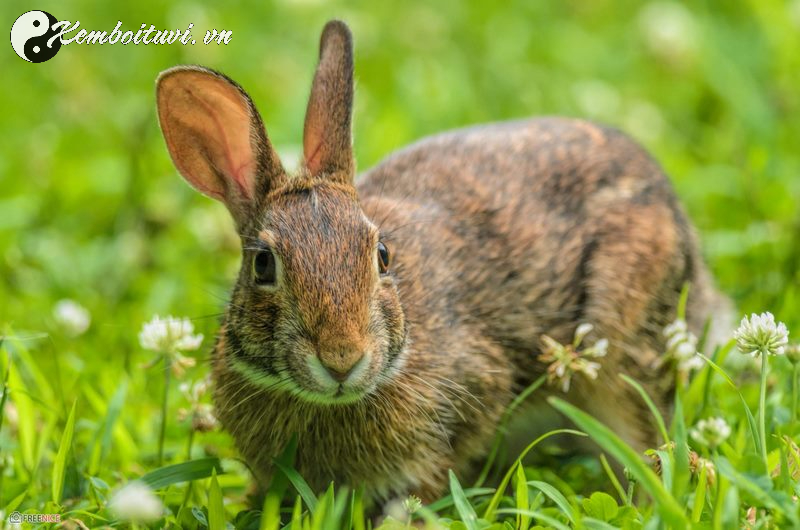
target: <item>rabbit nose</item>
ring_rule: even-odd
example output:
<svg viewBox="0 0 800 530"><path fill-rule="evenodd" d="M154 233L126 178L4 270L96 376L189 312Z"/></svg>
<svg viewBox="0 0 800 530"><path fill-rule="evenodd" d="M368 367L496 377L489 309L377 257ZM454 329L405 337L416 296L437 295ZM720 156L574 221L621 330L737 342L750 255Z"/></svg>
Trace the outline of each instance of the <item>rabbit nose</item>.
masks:
<svg viewBox="0 0 800 530"><path fill-rule="evenodd" d="M321 356L320 359L322 365L334 380L339 383L344 383L353 372L355 368L363 358L363 354L326 356Z"/></svg>
<svg viewBox="0 0 800 530"><path fill-rule="evenodd" d="M322 334L318 338L315 345L317 357L321 364L335 381L340 384L346 382L360 362L364 359L366 351L366 339L359 334L346 332L350 330L340 328L335 335L333 330Z"/></svg>
<svg viewBox="0 0 800 530"><path fill-rule="evenodd" d="M345 371L339 371L339 369L328 366L324 366L333 379L339 383L344 383L352 372L354 367L351 367Z"/></svg>

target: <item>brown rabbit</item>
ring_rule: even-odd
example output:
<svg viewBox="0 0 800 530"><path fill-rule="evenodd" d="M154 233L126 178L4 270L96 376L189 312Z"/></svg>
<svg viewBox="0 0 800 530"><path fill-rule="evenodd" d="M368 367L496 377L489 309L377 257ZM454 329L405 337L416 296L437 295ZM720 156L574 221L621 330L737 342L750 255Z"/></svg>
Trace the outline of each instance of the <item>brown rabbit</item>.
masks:
<svg viewBox="0 0 800 530"><path fill-rule="evenodd" d="M394 154L356 180L350 131L353 97L353 54L351 34L344 23L334 20L325 26L304 128L304 162L297 174L287 175L269 141L256 108L242 88L222 74L197 66L180 66L162 73L157 82L158 115L167 146L178 171L200 192L224 202L234 219L244 248L242 266L212 357L217 414L262 485L269 481L273 458L297 435L296 469L319 491L331 481L352 486L363 484L374 501L414 493L429 501L446 491L449 468L466 480L484 458L501 415L514 396L547 368L537 361L543 332L567 343L580 322L593 323L595 336L609 339L609 350L597 380L576 376L566 397L603 421L638 449L658 443L643 401L616 375L624 371L640 381L665 407L673 384L659 357L665 348L662 328L674 319L682 285L691 281L688 322L696 332L723 299L715 293L690 226L663 171L640 146L616 130L577 119L549 118L485 125L434 136Z"/></svg>

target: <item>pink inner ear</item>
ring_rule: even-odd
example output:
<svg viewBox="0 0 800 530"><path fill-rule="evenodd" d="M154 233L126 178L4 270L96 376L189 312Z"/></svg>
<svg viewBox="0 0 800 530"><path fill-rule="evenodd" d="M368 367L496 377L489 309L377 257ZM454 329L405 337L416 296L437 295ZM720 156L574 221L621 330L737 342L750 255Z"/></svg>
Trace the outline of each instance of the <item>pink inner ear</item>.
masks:
<svg viewBox="0 0 800 530"><path fill-rule="evenodd" d="M224 202L253 200L256 174L258 168L256 150L252 138L253 117L250 105L239 89L222 79L203 72L181 72L162 80L159 89L159 118L170 153L180 173L199 191Z"/></svg>
<svg viewBox="0 0 800 530"><path fill-rule="evenodd" d="M177 169L196 189L202 193L218 200L224 201L224 190L217 184L220 184L217 178L211 178L204 169L211 166L211 162L205 154L198 152L197 140L191 136L191 123L181 123L180 112L175 112L175 106L179 109L185 106L185 102L173 97L163 99L159 98L159 119L167 147ZM190 142L187 138L192 138Z"/></svg>
<svg viewBox="0 0 800 530"><path fill-rule="evenodd" d="M254 187L256 164L250 136L251 118L245 102L238 94L214 93L206 93L207 98L217 100L213 104L194 93L190 87L186 87L187 95L196 102L211 121L211 130L207 140L217 144L209 163L227 180L231 180L235 183L242 198L252 199Z"/></svg>
<svg viewBox="0 0 800 530"><path fill-rule="evenodd" d="M312 133L308 139L306 139L306 148L305 146L306 157L305 164L311 174L314 175L318 174L322 170L321 165L323 142L317 135Z"/></svg>

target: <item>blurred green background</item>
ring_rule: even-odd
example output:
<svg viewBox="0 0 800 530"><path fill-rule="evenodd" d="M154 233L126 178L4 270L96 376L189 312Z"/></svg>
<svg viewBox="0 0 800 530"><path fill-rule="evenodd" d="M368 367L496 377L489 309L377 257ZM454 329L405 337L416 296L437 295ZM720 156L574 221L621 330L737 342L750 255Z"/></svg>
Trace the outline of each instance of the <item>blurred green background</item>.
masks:
<svg viewBox="0 0 800 530"><path fill-rule="evenodd" d="M243 84L263 113L269 134L288 166L299 160L304 109L316 59L319 33L325 21L336 16L350 23L356 42L355 148L360 169L370 167L393 150L427 134L469 124L546 114L581 116L616 125L642 142L665 167L703 240L703 249L722 289L733 297L742 312L770 310L800 334L800 69L800 1L654 2L619 1L483 2L412 0L399 3L302 0L168 3L150 0L126 3L42 0L36 4L3 2L0 9L6 29L23 11L40 8L89 30L136 29L143 23L161 28L185 28L191 21L197 45L67 45L49 63L24 63L7 44L2 55L0 154L0 324L10 324L17 334L49 333L39 355L71 366L75 373L90 378L101 358L106 367L132 367L142 354L135 338L141 324L155 313L190 316L207 336L212 335L238 263L237 241L223 206L193 192L174 172L158 129L154 106L154 80L160 71L178 63L199 63L222 71ZM56 300L74 298L92 312L92 328L78 342L58 333L51 313ZM232 41L226 46L198 42L207 28L232 30Z"/></svg>

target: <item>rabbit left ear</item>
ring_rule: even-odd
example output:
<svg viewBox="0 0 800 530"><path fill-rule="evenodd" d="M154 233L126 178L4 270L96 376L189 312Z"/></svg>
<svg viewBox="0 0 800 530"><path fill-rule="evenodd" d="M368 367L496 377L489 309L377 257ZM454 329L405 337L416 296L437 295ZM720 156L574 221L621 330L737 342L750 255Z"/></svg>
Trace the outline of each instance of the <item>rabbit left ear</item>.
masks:
<svg viewBox="0 0 800 530"><path fill-rule="evenodd" d="M352 147L351 124L353 97L353 50L352 37L349 29L343 21L334 20L327 23L321 35L319 63L315 74L305 120L303 145L304 149L304 163L310 174L315 176L324 175L333 180L352 184L355 170Z"/></svg>
<svg viewBox="0 0 800 530"><path fill-rule="evenodd" d="M224 203L240 226L247 221L255 205L272 189L280 183L284 173L281 163L267 138L260 116L250 98L236 83L218 72L195 66L184 66L170 69L160 75L157 82L157 101L159 121L170 154L176 167L184 178L199 191Z"/></svg>

